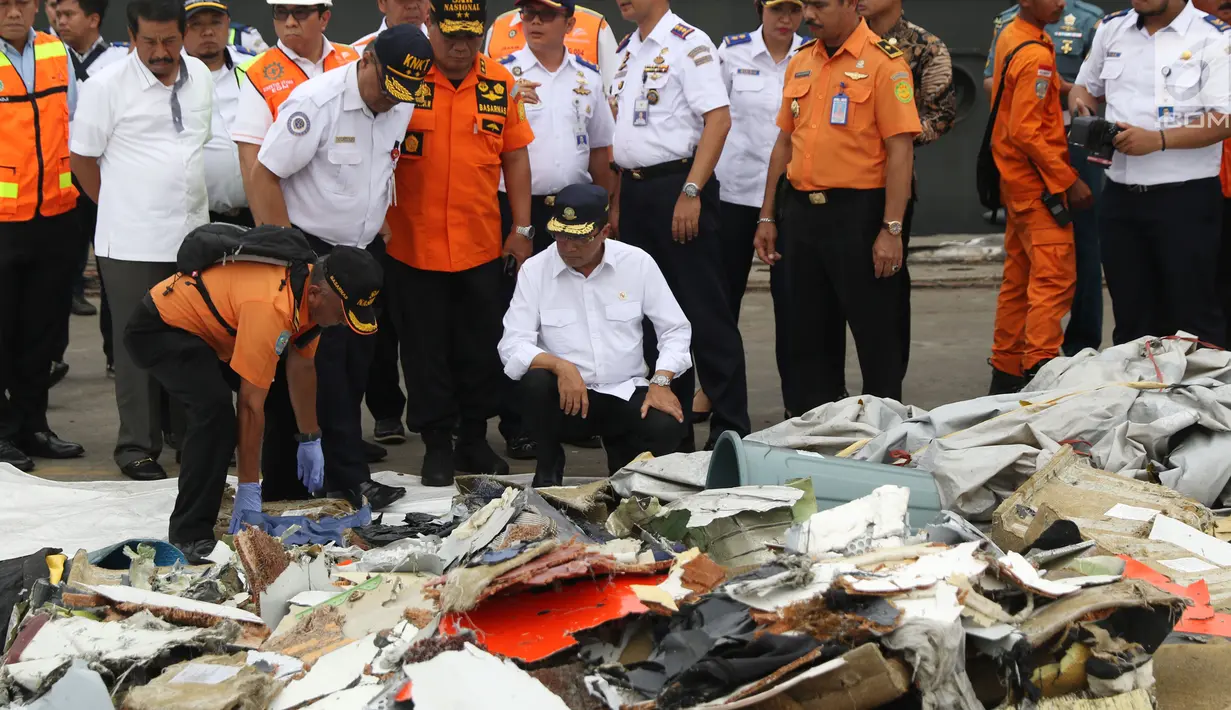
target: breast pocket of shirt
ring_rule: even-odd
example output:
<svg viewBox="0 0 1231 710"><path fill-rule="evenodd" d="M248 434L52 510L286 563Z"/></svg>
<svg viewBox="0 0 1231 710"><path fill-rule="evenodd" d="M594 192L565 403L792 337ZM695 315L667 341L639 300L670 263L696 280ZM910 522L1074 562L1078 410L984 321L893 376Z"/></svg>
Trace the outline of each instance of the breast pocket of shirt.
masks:
<svg viewBox="0 0 1231 710"><path fill-rule="evenodd" d="M434 112L419 108L414 111L400 150L400 160L413 163L422 160L434 146L436 118Z"/></svg>
<svg viewBox="0 0 1231 710"><path fill-rule="evenodd" d="M1110 102L1123 93L1127 83L1123 80L1124 63L1122 59L1106 59L1098 77L1104 83L1104 94Z"/></svg>
<svg viewBox="0 0 1231 710"><path fill-rule="evenodd" d="M328 163L326 189L333 193L346 196L353 196L359 194L361 182L365 177L362 173L363 156L357 148L330 148L327 154Z"/></svg>
<svg viewBox="0 0 1231 710"><path fill-rule="evenodd" d="M184 118L184 127L186 132L190 132L203 137L210 131L213 117L213 113L209 107L195 107L185 112Z"/></svg>
<svg viewBox="0 0 1231 710"><path fill-rule="evenodd" d="M787 105L793 118L795 129L809 120L812 109L811 104L813 100L812 94L813 90L811 81L806 78L792 80L786 83L783 92L783 100Z"/></svg>
<svg viewBox="0 0 1231 710"><path fill-rule="evenodd" d="M848 114L846 118L848 127L854 131L863 132L867 131L876 132L875 110L872 100L873 86L870 79L849 85L841 90L847 95L849 101ZM832 103L826 107L832 112ZM833 118L832 114L829 118Z"/></svg>
<svg viewBox="0 0 1231 710"><path fill-rule="evenodd" d="M605 316L611 330L619 335L621 339L640 338L642 334L642 324L643 316L642 303L638 301L625 301L605 306Z"/></svg>
<svg viewBox="0 0 1231 710"><path fill-rule="evenodd" d="M764 112L775 110L779 96L775 95L764 76L737 74L732 77L731 106L732 119L756 120L764 117Z"/></svg>

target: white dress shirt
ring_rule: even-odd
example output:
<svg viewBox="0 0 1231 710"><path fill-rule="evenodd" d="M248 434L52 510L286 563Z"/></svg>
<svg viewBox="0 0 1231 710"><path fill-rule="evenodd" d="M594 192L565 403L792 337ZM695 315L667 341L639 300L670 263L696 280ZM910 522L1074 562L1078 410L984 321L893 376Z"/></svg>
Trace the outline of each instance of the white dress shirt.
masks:
<svg viewBox="0 0 1231 710"><path fill-rule="evenodd" d="M1075 82L1089 90L1095 97L1106 97L1106 119L1154 130L1182 125L1186 117L1195 117L1205 112L1231 113L1231 69L1228 65L1231 32L1223 32L1189 2L1167 28L1160 29L1152 36L1138 25L1137 11L1104 20L1094 37L1093 44ZM1223 148L1217 143L1201 149L1170 149L1141 156L1128 156L1116 151L1106 175L1111 181L1128 185L1155 185L1219 176Z"/></svg>
<svg viewBox="0 0 1231 710"><path fill-rule="evenodd" d="M231 128L232 138L237 142L261 145L273 122L273 115L265 99L257 88L250 82L246 82L240 96L236 119ZM309 79L319 76L325 72L324 63L326 58L335 51L334 45L323 36L324 49L318 62L313 62L299 55L279 40L276 49L281 50Z"/></svg>
<svg viewBox="0 0 1231 710"><path fill-rule="evenodd" d="M246 54L233 46L228 46L226 60L222 68L211 73L214 83L214 101L211 126L211 139L205 148L205 169L210 211L224 214L248 205L244 189L237 146L231 135L231 128L236 118L242 85L248 83L243 74L243 68L256 59L252 55Z"/></svg>
<svg viewBox="0 0 1231 710"><path fill-rule="evenodd" d="M123 61L107 67L82 85L80 108L71 124L71 151L82 156L99 158L101 182L94 247L98 256L127 261L174 262L184 235L209 221L203 150L210 137L214 85L208 68L196 58L181 57L181 66L187 77L181 87L166 86L148 70L134 51ZM180 104L183 130L178 131L173 121L171 101L174 92Z"/></svg>
<svg viewBox="0 0 1231 710"><path fill-rule="evenodd" d="M538 104L524 103L526 116L536 139L527 147L531 163L532 194L537 196L554 195L570 184L594 182L588 168L592 149L607 148L612 144L614 121L601 89L602 77L594 67L565 51L565 60L555 72L548 71L528 47L504 58L501 63L519 79L541 84L535 90L539 100ZM499 189L505 191L504 178L502 174Z"/></svg>
<svg viewBox="0 0 1231 710"><path fill-rule="evenodd" d="M735 204L758 208L762 206L770 155L779 133L775 118L781 106L787 64L804 39L795 34L789 51L780 63L774 61L764 41L762 26L755 31L747 35L733 35L725 38L718 50L724 83L729 94L732 125L715 172L719 179L721 200Z"/></svg>
<svg viewBox="0 0 1231 710"><path fill-rule="evenodd" d="M614 161L623 168L641 168L693 157L704 127L704 113L729 105L716 50L709 37L702 31L684 23L672 12L667 12L643 42L636 30L627 40L611 92L617 112L614 144ZM636 126L636 105L641 98L648 101L648 125Z"/></svg>
<svg viewBox="0 0 1231 710"><path fill-rule="evenodd" d="M280 178L290 220L295 226L331 244L364 247L371 243L382 225L393 196L393 173L413 110L413 103L400 103L386 113L374 114L360 96L357 77L357 62L328 73L297 86L280 109L278 121L271 127L257 159Z"/></svg>
<svg viewBox="0 0 1231 710"><path fill-rule="evenodd" d="M78 61L83 63L90 60L85 67L87 75L92 77L105 68L126 58L129 52L129 47L123 45L108 43L100 35L85 54L79 54L69 45L69 50Z"/></svg>
<svg viewBox="0 0 1231 710"><path fill-rule="evenodd" d="M603 260L588 277L564 264L554 244L525 262L519 272L514 297L504 319L504 332L498 348L507 376L520 381L537 355L548 352L575 365L588 389L629 400L637 387L648 386L648 372L643 353L643 317L650 319L657 335L658 357L654 370L671 371L677 376L691 368L691 326L654 261L645 251L617 240L605 241Z"/></svg>
<svg viewBox="0 0 1231 710"><path fill-rule="evenodd" d="M602 85L604 96L610 87L618 66L619 56L617 50L618 42L609 23L605 23L600 31L598 42L598 65L602 78ZM483 50L485 54L491 42L493 27L489 26L484 39ZM514 10L515 15L510 22L510 27L517 27L522 21L519 11Z"/></svg>

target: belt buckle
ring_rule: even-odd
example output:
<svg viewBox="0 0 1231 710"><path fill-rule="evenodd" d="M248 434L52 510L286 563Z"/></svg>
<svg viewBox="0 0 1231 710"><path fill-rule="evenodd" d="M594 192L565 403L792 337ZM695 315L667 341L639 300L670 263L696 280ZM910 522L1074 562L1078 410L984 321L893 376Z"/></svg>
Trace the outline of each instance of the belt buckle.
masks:
<svg viewBox="0 0 1231 710"><path fill-rule="evenodd" d="M549 195L544 198L544 202L546 206L551 207L555 205L556 199L556 195Z"/></svg>
<svg viewBox="0 0 1231 710"><path fill-rule="evenodd" d="M816 192L808 193L808 200L813 205L823 205L827 203L827 198L825 193L820 191Z"/></svg>
<svg viewBox="0 0 1231 710"><path fill-rule="evenodd" d="M1133 193L1144 193L1148 191L1148 187L1144 185L1129 185L1129 191Z"/></svg>
<svg viewBox="0 0 1231 710"><path fill-rule="evenodd" d="M643 174L640 169L632 169L630 172L633 179L638 180L643 180Z"/></svg>

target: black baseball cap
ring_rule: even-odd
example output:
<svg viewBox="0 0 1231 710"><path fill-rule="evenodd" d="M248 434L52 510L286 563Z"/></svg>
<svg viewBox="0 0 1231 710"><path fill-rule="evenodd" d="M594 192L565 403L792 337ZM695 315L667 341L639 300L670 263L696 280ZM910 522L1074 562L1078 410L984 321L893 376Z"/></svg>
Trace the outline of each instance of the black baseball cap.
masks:
<svg viewBox="0 0 1231 710"><path fill-rule="evenodd" d="M229 16L229 9L226 3L222 0L186 0L184 8L186 19L202 11L213 11L222 13Z"/></svg>
<svg viewBox="0 0 1231 710"><path fill-rule="evenodd" d="M417 25L400 25L383 30L373 43L376 57L382 68L382 83L389 95L403 103L413 103L425 77L433 65L431 44Z"/></svg>
<svg viewBox="0 0 1231 710"><path fill-rule="evenodd" d="M326 280L343 301L347 325L355 332L361 335L370 335L377 332L377 320L374 302L383 284L383 270L374 257L365 250L347 246L337 246L325 258L323 265Z"/></svg>
<svg viewBox="0 0 1231 710"><path fill-rule="evenodd" d="M485 27L487 16L487 0L434 0L432 4L432 17L442 33L449 35L459 35L482 36L485 32Z"/></svg>
<svg viewBox="0 0 1231 710"><path fill-rule="evenodd" d="M557 194L553 214L546 227L549 233L569 239L582 239L605 226L609 218L608 212L609 200L608 192L600 186L591 184L574 184L566 187Z"/></svg>

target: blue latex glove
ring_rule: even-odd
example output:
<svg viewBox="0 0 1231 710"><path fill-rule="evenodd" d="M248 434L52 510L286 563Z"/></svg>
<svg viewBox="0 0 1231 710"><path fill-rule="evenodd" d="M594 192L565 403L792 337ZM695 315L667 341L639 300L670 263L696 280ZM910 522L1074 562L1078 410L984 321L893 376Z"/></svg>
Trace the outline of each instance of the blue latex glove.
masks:
<svg viewBox="0 0 1231 710"><path fill-rule="evenodd" d="M240 483L237 489L229 533L235 535L240 531L243 514L249 511L260 513L262 509L262 491L260 483Z"/></svg>
<svg viewBox="0 0 1231 710"><path fill-rule="evenodd" d="M311 494L315 494L323 488L324 482L324 458L320 440L299 443L297 455L298 467L298 477Z"/></svg>

